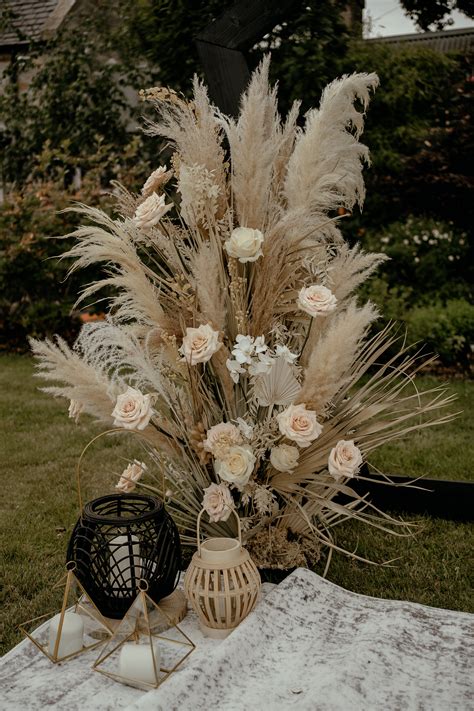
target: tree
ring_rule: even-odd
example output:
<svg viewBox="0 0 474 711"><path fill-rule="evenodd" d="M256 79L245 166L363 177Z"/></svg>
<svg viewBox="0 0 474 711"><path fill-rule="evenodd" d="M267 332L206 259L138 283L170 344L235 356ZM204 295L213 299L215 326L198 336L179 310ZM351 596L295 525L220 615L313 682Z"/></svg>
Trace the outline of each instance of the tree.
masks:
<svg viewBox="0 0 474 711"><path fill-rule="evenodd" d="M441 30L453 23L451 13L455 10L462 12L470 18L474 18L474 4L473 0L401 0L401 3L406 13L415 23L419 28L425 31L432 29Z"/></svg>

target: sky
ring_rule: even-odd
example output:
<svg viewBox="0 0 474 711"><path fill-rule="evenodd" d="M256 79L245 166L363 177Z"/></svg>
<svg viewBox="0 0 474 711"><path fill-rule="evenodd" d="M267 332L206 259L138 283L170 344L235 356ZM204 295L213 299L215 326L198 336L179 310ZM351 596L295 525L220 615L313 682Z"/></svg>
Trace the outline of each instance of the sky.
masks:
<svg viewBox="0 0 474 711"><path fill-rule="evenodd" d="M383 36L412 33L417 31L413 22L406 16L397 0L365 0L365 19L371 18L371 27L370 31L365 31L364 36L369 37ZM464 27L474 27L474 21L457 11L452 13L452 18L456 21L448 29L460 29Z"/></svg>

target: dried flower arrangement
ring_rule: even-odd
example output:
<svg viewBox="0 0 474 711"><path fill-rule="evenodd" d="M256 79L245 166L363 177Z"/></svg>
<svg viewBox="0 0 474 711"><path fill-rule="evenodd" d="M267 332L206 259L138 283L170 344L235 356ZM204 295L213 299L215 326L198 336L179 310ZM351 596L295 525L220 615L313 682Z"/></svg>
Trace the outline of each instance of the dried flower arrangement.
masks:
<svg viewBox="0 0 474 711"><path fill-rule="evenodd" d="M147 92L157 107L161 118L148 126L149 133L166 137L175 150L171 169L162 166L153 172L138 197L118 188L119 219L83 205L76 207L91 223L76 230L77 243L66 255L75 259L71 271L99 262L105 266L105 278L85 287L80 302L104 287L113 288L106 321L85 325L73 350L62 341L31 341L43 378L63 384L44 388L50 393L70 399L73 418L84 412L116 427L140 432L165 476L168 507L179 527L184 545L195 543L195 521L203 504L209 515L208 534L229 533L231 507L240 514L248 546L261 566L290 567L316 559L320 545L338 549L330 529L350 516L383 530L402 533L402 523L377 510L350 486L372 449L411 431L450 419L438 413L453 400L440 388L418 393L412 378L423 362L402 343L397 357L384 356L398 339L391 326L371 336L368 331L378 312L370 302L359 306L354 292L386 257L347 246L337 226L339 208L351 209L364 201L363 163L368 161L368 148L359 142L370 92L379 84L376 74L356 74L334 81L324 91L319 108L306 113L304 129L297 128L299 104L295 103L284 123L278 113L276 89L268 86L269 59L265 59L253 76L236 121L210 105L205 87L196 79L192 104L163 90ZM141 485L145 466L136 460L118 484L125 490ZM179 205L172 203L167 186L175 178Z"/></svg>

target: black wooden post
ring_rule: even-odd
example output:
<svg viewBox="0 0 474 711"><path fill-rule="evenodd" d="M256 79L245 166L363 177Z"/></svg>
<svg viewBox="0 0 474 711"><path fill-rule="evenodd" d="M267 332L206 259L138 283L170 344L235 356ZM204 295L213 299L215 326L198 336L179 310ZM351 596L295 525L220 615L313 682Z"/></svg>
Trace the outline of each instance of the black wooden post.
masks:
<svg viewBox="0 0 474 711"><path fill-rule="evenodd" d="M248 50L278 23L293 4L291 0L240 0L209 25L196 38L197 49L204 69L211 99L224 113L235 116L238 114L240 96L247 86L250 74L244 52Z"/></svg>

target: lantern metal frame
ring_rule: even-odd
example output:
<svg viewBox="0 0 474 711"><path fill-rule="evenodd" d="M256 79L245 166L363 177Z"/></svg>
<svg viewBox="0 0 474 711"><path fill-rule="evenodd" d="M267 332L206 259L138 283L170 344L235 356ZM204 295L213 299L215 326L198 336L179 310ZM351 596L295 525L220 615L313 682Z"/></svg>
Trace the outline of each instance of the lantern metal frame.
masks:
<svg viewBox="0 0 474 711"><path fill-rule="evenodd" d="M20 631L53 663L65 662L102 645L106 640L112 636L112 630L106 620L100 612L75 574L76 565L71 560L66 566L66 575L53 585L52 590L64 586L62 605L59 611L60 618L53 653L49 653L49 641L42 643L39 636L46 632L43 623L53 619L57 612L52 612L41 615L19 624ZM87 622L94 624L93 633L101 637L96 641L86 645L76 652L60 657L58 653L60 648L61 638L65 614L70 611L80 614ZM80 597L75 594L76 587L80 592ZM33 631L29 631L30 627L34 627ZM74 595L75 600L70 599ZM91 637L91 632L87 633Z"/></svg>
<svg viewBox="0 0 474 711"><path fill-rule="evenodd" d="M114 680L146 691L157 688L173 673L177 670L195 649L195 644L177 624L172 622L164 610L147 594L148 584L146 580L140 580L138 595L121 621L105 647L93 665L92 669ZM103 667L126 643L133 642L139 643L143 638L147 638L145 644L149 644L154 671L155 683L150 683L121 675ZM170 666L158 664L155 657L154 642L159 640L167 644L185 647L184 654L179 656L177 661ZM162 632L173 629L177 632L181 639L175 639ZM158 624L159 619L165 630L158 633L153 631Z"/></svg>

